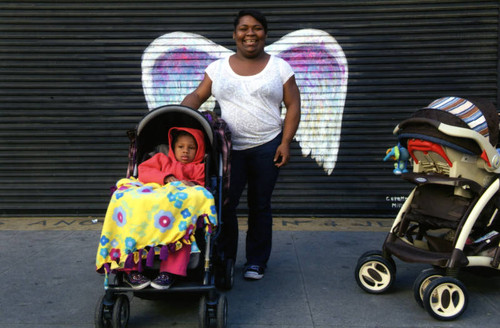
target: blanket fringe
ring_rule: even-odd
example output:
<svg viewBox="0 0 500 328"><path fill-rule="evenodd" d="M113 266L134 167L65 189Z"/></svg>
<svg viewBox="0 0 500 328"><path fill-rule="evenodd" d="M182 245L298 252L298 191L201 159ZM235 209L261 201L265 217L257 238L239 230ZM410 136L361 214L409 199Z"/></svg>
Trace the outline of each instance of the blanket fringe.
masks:
<svg viewBox="0 0 500 328"><path fill-rule="evenodd" d="M142 264L143 249L140 249L138 252L139 257L138 264L138 271L141 272L143 271L143 262Z"/></svg>
<svg viewBox="0 0 500 328"><path fill-rule="evenodd" d="M162 245L160 251L160 260L164 261L165 260L168 258L169 252L169 247L166 245Z"/></svg>
<svg viewBox="0 0 500 328"><path fill-rule="evenodd" d="M151 246L148 252L146 262L146 266L151 267L153 267L154 263L155 251L155 247L153 246Z"/></svg>
<svg viewBox="0 0 500 328"><path fill-rule="evenodd" d="M133 268L135 264L134 261L134 253L129 253L126 259L124 266L124 268L128 269Z"/></svg>

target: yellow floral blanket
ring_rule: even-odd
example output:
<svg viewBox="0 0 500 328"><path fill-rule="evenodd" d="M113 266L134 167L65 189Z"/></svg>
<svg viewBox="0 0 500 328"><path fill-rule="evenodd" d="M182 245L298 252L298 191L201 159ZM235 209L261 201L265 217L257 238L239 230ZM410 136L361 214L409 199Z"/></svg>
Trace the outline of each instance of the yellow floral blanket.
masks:
<svg viewBox="0 0 500 328"><path fill-rule="evenodd" d="M147 258L147 265L151 267L155 255L159 255L162 260L168 258L168 252L172 252L181 248L183 244L191 244L191 252L200 252L194 239L194 232L197 226L204 225L208 232L217 225L217 213L213 195L202 186L187 186L178 181L163 186L155 183L144 184L135 179L120 179L116 185L117 189L112 196L106 213L96 258L96 270L100 272L132 267L137 264L141 267L143 258Z"/></svg>

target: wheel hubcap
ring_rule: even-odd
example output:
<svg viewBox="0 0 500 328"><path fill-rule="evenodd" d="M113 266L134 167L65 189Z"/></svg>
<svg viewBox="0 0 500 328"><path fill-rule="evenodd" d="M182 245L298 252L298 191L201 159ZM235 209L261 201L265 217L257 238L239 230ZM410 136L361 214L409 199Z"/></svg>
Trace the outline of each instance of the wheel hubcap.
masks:
<svg viewBox="0 0 500 328"><path fill-rule="evenodd" d="M460 312L464 306L465 297L463 291L457 286L453 284L443 284L436 287L432 293L430 301L431 308L437 313L445 317L452 316Z"/></svg>
<svg viewBox="0 0 500 328"><path fill-rule="evenodd" d="M381 263L373 261L374 262L368 262L364 264L361 268L359 272L359 276L361 281L372 289L377 290L382 289L390 283L391 277L390 273L387 267Z"/></svg>

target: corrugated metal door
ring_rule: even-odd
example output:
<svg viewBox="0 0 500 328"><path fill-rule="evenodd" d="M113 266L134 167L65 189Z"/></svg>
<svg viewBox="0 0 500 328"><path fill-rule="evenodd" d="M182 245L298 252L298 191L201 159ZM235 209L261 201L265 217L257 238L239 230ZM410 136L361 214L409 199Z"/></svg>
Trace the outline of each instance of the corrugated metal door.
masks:
<svg viewBox="0 0 500 328"><path fill-rule="evenodd" d="M348 67L348 85L338 146L329 145L338 155L334 171L328 175L311 157L302 157L298 144L294 144L292 163L283 171L275 191L274 208L277 215L335 216L340 217L393 215L411 187L392 174L392 164L382 161L386 149L395 144L392 128L413 111L439 97L449 95L484 97L499 103L499 1L268 1L255 3L216 1L66 1L48 2L24 1L0 1L0 216L103 215L109 198L109 187L126 172L128 147L127 130L133 128L148 109L143 92L141 77L141 56L151 42L165 33L179 31L196 33L229 49L234 49L231 37L233 15L241 8L254 6L266 13L270 29L267 43L272 44L287 33L306 28L320 29L334 37L345 54Z"/></svg>

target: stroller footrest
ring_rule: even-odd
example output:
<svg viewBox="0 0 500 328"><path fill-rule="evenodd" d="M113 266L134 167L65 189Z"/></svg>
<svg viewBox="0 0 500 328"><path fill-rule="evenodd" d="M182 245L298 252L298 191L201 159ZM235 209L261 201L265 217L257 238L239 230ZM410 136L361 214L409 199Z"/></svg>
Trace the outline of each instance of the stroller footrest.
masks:
<svg viewBox="0 0 500 328"><path fill-rule="evenodd" d="M403 261L407 262L420 263L424 263L437 266L444 267L449 261L451 257L451 253L437 252L427 250L419 248L408 243L399 238L391 232L384 243L383 249L389 253L397 257Z"/></svg>

